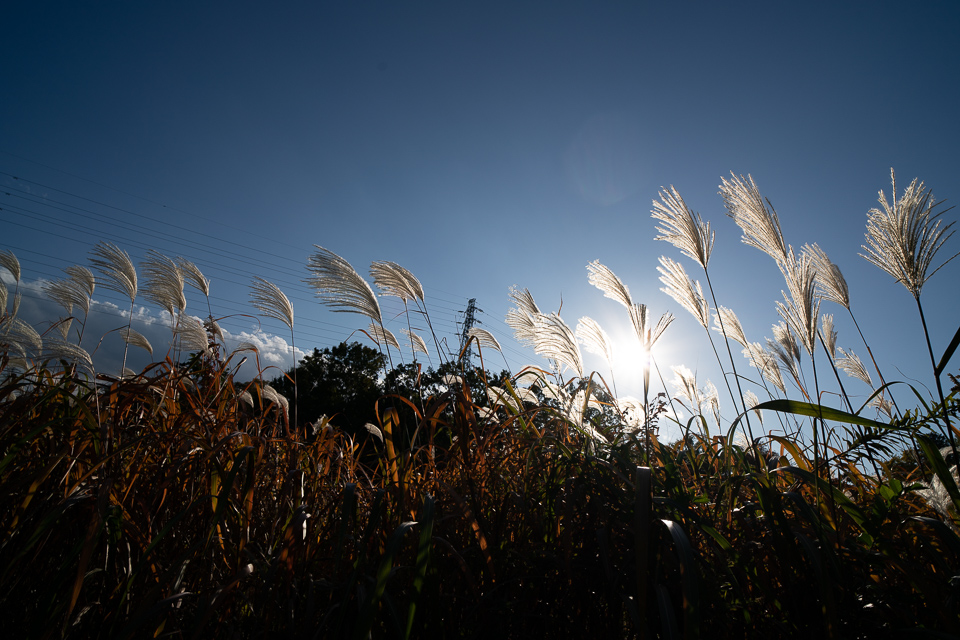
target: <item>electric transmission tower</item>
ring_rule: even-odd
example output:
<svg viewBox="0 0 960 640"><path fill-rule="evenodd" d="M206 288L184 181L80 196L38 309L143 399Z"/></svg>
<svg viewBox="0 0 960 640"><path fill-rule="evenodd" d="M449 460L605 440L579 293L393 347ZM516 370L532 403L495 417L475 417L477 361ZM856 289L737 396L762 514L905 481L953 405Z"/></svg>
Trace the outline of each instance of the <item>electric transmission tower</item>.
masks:
<svg viewBox="0 0 960 640"><path fill-rule="evenodd" d="M459 353L462 353L462 361L467 364L472 364L472 341L468 347L469 332L474 325L481 322L475 318L476 311L482 312L482 309L477 308L475 298L469 299L467 308L464 314L464 319L461 328ZM463 347L467 347L465 352Z"/></svg>

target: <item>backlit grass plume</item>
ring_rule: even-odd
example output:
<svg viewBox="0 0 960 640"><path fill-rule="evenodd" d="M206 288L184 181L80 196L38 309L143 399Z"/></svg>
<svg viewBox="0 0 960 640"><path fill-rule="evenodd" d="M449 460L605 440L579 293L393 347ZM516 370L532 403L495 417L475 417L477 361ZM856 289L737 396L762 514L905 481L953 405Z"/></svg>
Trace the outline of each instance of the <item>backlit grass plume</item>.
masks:
<svg viewBox="0 0 960 640"><path fill-rule="evenodd" d="M895 173L891 168L892 196L889 203L883 191L878 192L880 207L869 210L863 257L889 274L904 285L915 298L919 299L923 285L941 268L959 254L952 256L931 271L936 254L953 233L950 229L954 222L941 226L940 213L934 212L939 203L935 201L932 193L924 187L924 183L914 179L897 200Z"/></svg>
<svg viewBox="0 0 960 640"><path fill-rule="evenodd" d="M731 179L722 178L720 191L729 215L741 229L743 233L742 240L745 244L760 249L780 263L785 262L787 257L787 248L783 238L778 217L772 206L760 195L758 187L751 176L744 177L731 174Z"/></svg>
<svg viewBox="0 0 960 640"><path fill-rule="evenodd" d="M122 294L130 300L127 329L131 327L132 323L133 309L138 291L138 278L136 268L127 253L111 243L107 242L100 242L91 251L92 256L90 260L94 267L103 277L101 284L104 288ZM128 346L125 344L124 353L120 371L122 376L126 366Z"/></svg>
<svg viewBox="0 0 960 640"><path fill-rule="evenodd" d="M780 264L789 292L783 292L784 302L777 302L778 313L789 325L809 354L813 355L816 348L817 324L819 313L820 299L816 291L816 271L813 262L808 254L804 253L797 257L791 248L784 261Z"/></svg>
<svg viewBox="0 0 960 640"><path fill-rule="evenodd" d="M472 327L468 333L468 337L475 339L478 345L482 348L490 348L500 352L502 352L502 348L498 340L488 331L479 327Z"/></svg>
<svg viewBox="0 0 960 640"><path fill-rule="evenodd" d="M101 286L109 290L122 294L130 300L131 304L135 301L138 290L138 278L136 269L129 255L114 244L107 242L99 242L91 252L92 256L90 260L94 267L104 278L101 282Z"/></svg>
<svg viewBox="0 0 960 640"><path fill-rule="evenodd" d="M379 347L389 346L393 347L399 352L401 349L399 342L392 332L377 323L371 322L367 329L362 331Z"/></svg>
<svg viewBox="0 0 960 640"><path fill-rule="evenodd" d="M583 366L582 357L574 333L557 313L540 314L536 320L536 336L533 347L536 353L545 357L555 360L558 364L567 366L580 378L583 374Z"/></svg>
<svg viewBox="0 0 960 640"><path fill-rule="evenodd" d="M708 329L710 318L710 309L699 282L692 281L685 271L682 265L662 255L659 259L661 266L656 269L661 273L660 280L665 286L660 290L666 293L694 316L704 329Z"/></svg>
<svg viewBox="0 0 960 640"><path fill-rule="evenodd" d="M294 329L294 308L288 298L278 286L256 275L251 285L251 304L265 316L280 321L290 329Z"/></svg>
<svg viewBox="0 0 960 640"><path fill-rule="evenodd" d="M748 347L748 342L741 324L734 311L725 307L719 307L715 313L713 329L718 332L735 341L744 347Z"/></svg>
<svg viewBox="0 0 960 640"><path fill-rule="evenodd" d="M375 293L365 279L360 276L347 261L331 251L315 244L317 251L308 257L307 269L313 274L304 281L315 288L317 297L336 312L347 312L358 313L383 326L383 321L381 311Z"/></svg>
<svg viewBox="0 0 960 640"><path fill-rule="evenodd" d="M185 279L182 270L174 260L151 249L147 254L147 258L141 263L140 268L145 277L142 288L144 297L156 303L168 312L172 319L176 319L184 310L186 306L186 298L184 294Z"/></svg>
<svg viewBox="0 0 960 640"><path fill-rule="evenodd" d="M278 286L257 275L253 280L251 287L251 302L263 315L281 322L287 326L291 334L291 342L294 400L293 424L296 429L298 422L298 399L296 353L294 327L294 307L288 298Z"/></svg>
<svg viewBox="0 0 960 640"><path fill-rule="evenodd" d="M424 294L422 286L418 279L408 270L396 263L387 261L376 261L371 264L370 272L375 284L383 294L401 298L404 302L411 301L424 301Z"/></svg>
<svg viewBox="0 0 960 640"><path fill-rule="evenodd" d="M627 287L610 269L596 260L587 265L589 282L603 292L605 296L618 302L628 309L633 306L633 302Z"/></svg>
<svg viewBox="0 0 960 640"><path fill-rule="evenodd" d="M19 262L14 253L8 250L0 250L0 267L6 268L12 275L15 281L19 283L21 275L21 270Z"/></svg>
<svg viewBox="0 0 960 640"><path fill-rule="evenodd" d="M418 352L429 356L426 344L423 338L411 330L407 329L403 329L401 330L407 338L414 356Z"/></svg>
<svg viewBox="0 0 960 640"><path fill-rule="evenodd" d="M715 234L710 228L710 223L704 223L700 215L691 211L675 188L671 185L669 189L660 191L660 201L653 201L652 217L662 224L656 228L659 234L655 239L669 242L679 249L686 255L697 262L702 268L706 270L713 249Z"/></svg>

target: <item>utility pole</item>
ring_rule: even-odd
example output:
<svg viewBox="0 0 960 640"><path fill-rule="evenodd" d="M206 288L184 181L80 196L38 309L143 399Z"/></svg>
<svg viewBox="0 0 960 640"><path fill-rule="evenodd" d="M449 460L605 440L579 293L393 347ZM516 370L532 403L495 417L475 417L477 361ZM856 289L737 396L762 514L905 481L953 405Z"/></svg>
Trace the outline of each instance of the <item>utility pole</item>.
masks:
<svg viewBox="0 0 960 640"><path fill-rule="evenodd" d="M459 352L463 353L462 361L468 364L472 364L472 343L468 344L469 332L475 324L481 323L475 317L476 312L483 310L476 308L476 298L469 299L467 308L464 314L464 320L462 326ZM468 348L464 352L464 347Z"/></svg>

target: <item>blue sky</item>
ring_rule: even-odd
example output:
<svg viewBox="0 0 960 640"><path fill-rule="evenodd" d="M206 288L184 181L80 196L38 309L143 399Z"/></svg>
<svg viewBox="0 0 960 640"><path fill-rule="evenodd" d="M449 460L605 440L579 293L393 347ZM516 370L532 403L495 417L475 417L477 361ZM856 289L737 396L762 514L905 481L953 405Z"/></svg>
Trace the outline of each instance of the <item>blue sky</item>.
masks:
<svg viewBox="0 0 960 640"><path fill-rule="evenodd" d="M623 309L587 283L586 263L597 259L612 269L656 316L670 310L677 316L656 355L663 368L682 363L722 387L713 355L698 324L660 289L656 267L661 254L679 260L695 278L694 264L656 236L649 209L660 188L671 184L717 231L712 273L720 304L735 309L752 341L770 337L783 280L769 257L744 245L717 192L721 176L750 173L779 214L786 241L796 247L817 241L848 278L855 312L887 377L933 385L914 301L904 288L860 257L866 215L895 167L901 185L918 176L948 205L960 198L960 56L955 45L960 10L954 2L790 3L511 2L413 3L23 3L4 9L0 106L0 245L20 258L26 282L57 277L66 265L85 262L97 240L113 241L139 259L148 247L194 260L211 279L215 310L232 336L255 333L247 286L255 274L276 282L294 300L298 348L334 345L367 323L358 316L329 313L302 282L314 243L340 254L364 274L372 260L394 260L421 278L440 336L455 342L457 312L477 297L482 325L501 339L511 369L541 360L511 342L504 320L511 284L529 288L544 311L558 310L572 327L585 314L625 341L630 327ZM929 281L923 297L938 357L956 330L960 307L954 284L960 260ZM823 305L837 317L840 345L867 357L842 309ZM284 330L266 320L260 337L281 349ZM200 299L191 295L188 311L205 316ZM119 304L119 297L101 290L97 300ZM115 345L105 339L100 356L109 358ZM942 257L960 249L953 238ZM606 367L588 355L588 369ZM629 388L626 366L617 383Z"/></svg>

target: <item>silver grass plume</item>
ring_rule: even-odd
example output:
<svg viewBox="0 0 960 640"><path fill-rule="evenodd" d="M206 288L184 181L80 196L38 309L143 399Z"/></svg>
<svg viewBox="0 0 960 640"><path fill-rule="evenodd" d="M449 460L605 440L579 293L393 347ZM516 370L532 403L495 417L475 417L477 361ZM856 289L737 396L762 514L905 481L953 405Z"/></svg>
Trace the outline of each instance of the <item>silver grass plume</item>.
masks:
<svg viewBox="0 0 960 640"><path fill-rule="evenodd" d="M208 298L210 294L210 280L204 276L197 266L192 262L182 257L178 256L176 259L176 263L183 275L186 281Z"/></svg>
<svg viewBox="0 0 960 640"><path fill-rule="evenodd" d="M582 357L574 333L556 313L540 314L536 319L536 338L533 346L536 353L556 361L560 364L565 365L574 371L578 377L582 377L583 371Z"/></svg>
<svg viewBox="0 0 960 640"><path fill-rule="evenodd" d="M205 354L209 354L209 344L207 334L201 321L192 317L183 317L174 330L175 336L179 337L181 342L181 347L189 351L201 351Z"/></svg>
<svg viewBox="0 0 960 640"><path fill-rule="evenodd" d="M518 309L530 315L536 315L541 313L541 312L529 290L525 288L521 290L514 285L510 288L509 297L517 306Z"/></svg>
<svg viewBox="0 0 960 640"><path fill-rule="evenodd" d="M69 337L69 330L71 325L73 321L73 317L69 317L64 319L63 318L55 325L63 340L67 341Z"/></svg>
<svg viewBox="0 0 960 640"><path fill-rule="evenodd" d="M368 422L364 424L364 428L366 432L376 438L382 443L384 439L382 432L379 427L371 423Z"/></svg>
<svg viewBox="0 0 960 640"><path fill-rule="evenodd" d="M873 397L869 403L869 405L875 408L889 420L892 420L894 416L894 407L889 400L884 395L880 394Z"/></svg>
<svg viewBox="0 0 960 640"><path fill-rule="evenodd" d="M294 324L294 311L293 306L287 297L278 286L256 275L251 285L251 304L265 316L280 321L293 331Z"/></svg>
<svg viewBox="0 0 960 640"><path fill-rule="evenodd" d="M601 326L592 318L584 316L578 322L575 334L577 338L584 346L588 352L602 357L607 361L608 365L612 363L613 355L613 349L612 344L607 334Z"/></svg>
<svg viewBox="0 0 960 640"><path fill-rule="evenodd" d="M30 325L17 317L9 315L0 324L0 350L6 351L11 349L24 358L31 354L40 354L43 346L43 341L39 333Z"/></svg>
<svg viewBox="0 0 960 640"><path fill-rule="evenodd" d="M89 314L90 305L95 283L93 275L87 268L78 266L72 266L63 270L70 276L65 279L45 283L43 289L47 296L65 309L69 315L75 305L83 310L85 315Z"/></svg>
<svg viewBox="0 0 960 640"><path fill-rule="evenodd" d="M953 501L947 488L935 473L930 484L921 483L925 488L916 492L933 508L940 514L946 523L950 523L956 520L957 516L957 508ZM960 485L960 472L958 472L958 466L954 465L950 470L954 483ZM955 526L951 524L952 528L956 530Z"/></svg>
<svg viewBox="0 0 960 640"><path fill-rule="evenodd" d="M97 270L104 276L103 287L121 294L129 298L132 305L137 297L138 283L136 268L127 253L111 243L107 242L99 242L91 252L91 262Z"/></svg>
<svg viewBox="0 0 960 640"><path fill-rule="evenodd" d="M838 369L842 370L850 376L863 382L872 388L874 387L870 376L859 357L852 351L848 353L842 347L838 349L842 357L837 358L835 363Z"/></svg>
<svg viewBox="0 0 960 640"><path fill-rule="evenodd" d="M506 390L500 387L490 385L487 389L487 395L489 400L492 405L500 405L514 413L518 413L523 409L514 397Z"/></svg>
<svg viewBox="0 0 960 640"><path fill-rule="evenodd" d="M90 372L94 372L94 367L92 359L88 352L79 346L65 340L51 340L47 339L44 344L43 355L44 360L62 360L76 365Z"/></svg>
<svg viewBox="0 0 960 640"><path fill-rule="evenodd" d="M789 291L783 293L785 303L777 302L777 309L780 316L785 320L809 353L814 354L816 346L817 322L819 313L820 299L816 292L816 271L809 255L802 253L798 259L791 248L784 261L779 263Z"/></svg>
<svg viewBox="0 0 960 640"><path fill-rule="evenodd" d="M662 315L658 321L656 326L647 328L647 309L646 305L640 304L633 304L629 309L630 320L640 341L642 348L649 354L656 343L675 318L671 313L667 312Z"/></svg>
<svg viewBox="0 0 960 640"><path fill-rule="evenodd" d="M8 291L5 284L0 280L0 317L6 314L6 310L8 295Z"/></svg>
<svg viewBox="0 0 960 640"><path fill-rule="evenodd" d="M748 347L748 343L740 321L733 310L720 306L714 316L714 324L713 329L719 332L726 337L734 340L744 347Z"/></svg>
<svg viewBox="0 0 960 640"><path fill-rule="evenodd" d="M146 259L140 265L141 270L145 277L145 281L142 287L143 296L164 308L173 319L186 308L186 299L184 293L185 282L183 272L174 260L154 250L149 250Z"/></svg>
<svg viewBox="0 0 960 640"><path fill-rule="evenodd" d="M405 334L410 344L413 353L421 352L425 355L429 355L426 344L423 338L409 329L402 329L401 331Z"/></svg>
<svg viewBox="0 0 960 640"><path fill-rule="evenodd" d="M849 291L848 286L839 268L831 262L826 254L815 242L814 244L803 246L803 253L809 255L815 269L818 294L822 299L837 303L850 311Z"/></svg>
<svg viewBox="0 0 960 640"><path fill-rule="evenodd" d="M536 319L541 313L528 289L519 290L516 286L511 286L509 295L510 299L516 304L516 308L510 309L506 316L505 323L514 330L515 337L520 344L526 346L534 346L536 339Z"/></svg>
<svg viewBox="0 0 960 640"><path fill-rule="evenodd" d="M642 401L631 396L626 396L615 400L625 426L632 432L639 430L645 424L644 405Z"/></svg>
<svg viewBox="0 0 960 640"><path fill-rule="evenodd" d="M714 418L715 422L719 425L721 424L721 419L719 401L719 394L717 388L712 382L708 380L703 390L703 394L704 402L710 410Z"/></svg>
<svg viewBox="0 0 960 640"><path fill-rule="evenodd" d="M743 233L742 240L745 244L760 249L780 263L787 259L787 250L783 238L778 217L772 206L761 196L752 176L738 177L731 173L731 179L722 178L720 191L729 215L741 229Z"/></svg>
<svg viewBox="0 0 960 640"><path fill-rule="evenodd" d="M882 209L873 208L868 213L866 244L861 246L867 253L859 255L888 273L907 288L915 298L919 299L923 284L941 268L959 254L950 257L933 271L928 273L936 254L953 232L946 233L954 225L953 221L941 227L940 213L933 213L939 203L935 201L932 193L925 189L924 184L914 179L897 201L895 174L891 168L892 204L888 202L882 190L879 194L879 202Z"/></svg>
<svg viewBox="0 0 960 640"><path fill-rule="evenodd" d="M353 268L347 261L334 253L315 244L317 251L308 258L307 268L313 275L304 281L317 290L317 295L323 303L331 307L333 311L360 313L381 326L383 322L379 304L371 287Z"/></svg>
<svg viewBox="0 0 960 640"><path fill-rule="evenodd" d="M694 414L699 414L703 400L700 389L698 388L695 374L683 365L670 366L675 378L671 381L674 387L675 393L675 398L682 403L686 399L686 406L689 411Z"/></svg>
<svg viewBox="0 0 960 640"><path fill-rule="evenodd" d="M760 372L763 378L772 384L782 393L786 393L785 385L782 378L781 371L777 363L777 358L770 352L766 350L758 343L749 343L743 350L743 355L749 360L750 364Z"/></svg>
<svg viewBox="0 0 960 640"><path fill-rule="evenodd" d="M832 314L823 314L821 317L821 334L825 348L831 361L833 361L836 353L836 342L838 334L834 326L834 319Z"/></svg>
<svg viewBox="0 0 960 640"><path fill-rule="evenodd" d="M661 266L656 269L661 273L660 280L665 286L660 290L666 293L694 316L704 329L708 329L710 317L710 310L709 305L703 294L702 288L699 282L694 282L686 273L682 265L662 255L659 259Z"/></svg>
<svg viewBox="0 0 960 640"><path fill-rule="evenodd" d="M371 264L370 273L375 285L379 288L384 295L399 297L405 302L413 300L424 301L424 294L422 286L418 279L409 271L396 263L387 261L376 261Z"/></svg>
<svg viewBox="0 0 960 640"><path fill-rule="evenodd" d="M263 384L261 387L261 393L262 397L280 408L280 409L285 417L288 412L289 403L286 398L268 384Z"/></svg>
<svg viewBox="0 0 960 640"><path fill-rule="evenodd" d="M372 321L364 333L375 343L379 346L392 346L399 351L401 350L399 342L391 331Z"/></svg>
<svg viewBox="0 0 960 640"><path fill-rule="evenodd" d="M212 336L219 339L221 342L225 342L225 337L222 329L218 323L212 319L208 319L208 320L204 322L205 327Z"/></svg>
<svg viewBox="0 0 960 640"><path fill-rule="evenodd" d="M472 338L476 339L478 346L482 348L490 348L502 353L502 349L501 346L495 337L487 330L477 327L472 327L468 333L468 338Z"/></svg>
<svg viewBox="0 0 960 640"><path fill-rule="evenodd" d="M17 291L14 297L12 308L10 313L14 317L18 315L19 309L21 303L22 297L22 293L19 291Z"/></svg>
<svg viewBox="0 0 960 640"><path fill-rule="evenodd" d="M773 326L774 340L767 339L767 347L779 363L781 370L788 372L794 380L798 387L802 387L799 364L800 352L800 346L789 327L784 321Z"/></svg>
<svg viewBox="0 0 960 640"><path fill-rule="evenodd" d="M625 284L607 267L603 265L598 261L593 261L587 265L589 282L603 292L605 296L618 302L629 309L633 304L629 291Z"/></svg>
<svg viewBox="0 0 960 640"><path fill-rule="evenodd" d="M704 223L700 215L691 211L675 188L671 185L669 190L661 190L659 194L661 201L653 201L652 217L663 224L656 229L661 234L654 239L670 242L684 254L697 262L703 269L707 268L715 238L715 233L711 231L709 223Z"/></svg>
<svg viewBox="0 0 960 640"><path fill-rule="evenodd" d="M0 250L0 267L4 267L10 272L16 282L19 283L21 276L21 268L19 262L14 253L7 250Z"/></svg>
<svg viewBox="0 0 960 640"><path fill-rule="evenodd" d="M747 390L744 394L744 403L747 409L749 410L753 409L755 414L758 418L762 427L763 421L763 416L762 411L754 409L759 403L759 397L752 391Z"/></svg>
<svg viewBox="0 0 960 640"><path fill-rule="evenodd" d="M153 348L149 341L146 337L129 327L126 327L120 330L121 337L127 344L141 348L153 355Z"/></svg>
<svg viewBox="0 0 960 640"><path fill-rule="evenodd" d="M235 352L250 351L255 353L259 353L259 347L256 345L248 341L240 341L234 351Z"/></svg>

